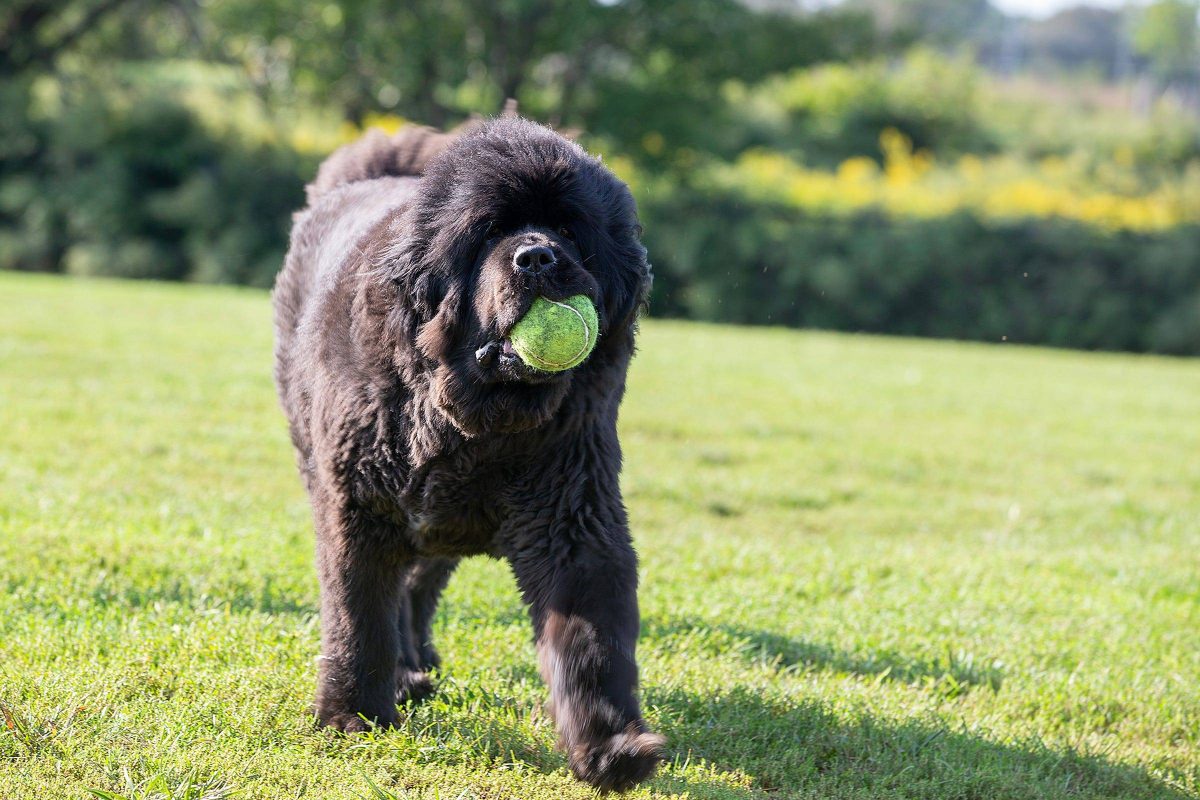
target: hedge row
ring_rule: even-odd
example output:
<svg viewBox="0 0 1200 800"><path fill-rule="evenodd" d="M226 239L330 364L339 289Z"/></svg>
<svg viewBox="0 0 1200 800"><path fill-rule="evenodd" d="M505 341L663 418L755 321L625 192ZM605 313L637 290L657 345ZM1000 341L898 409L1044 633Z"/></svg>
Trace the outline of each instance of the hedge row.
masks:
<svg viewBox="0 0 1200 800"><path fill-rule="evenodd" d="M1200 354L1200 225L1190 225L1152 234L1112 233L1051 218L1008 223L984 221L965 213L927 220L903 220L870 213L841 217L817 216L792 207L678 182L641 198L642 220L657 275L651 313L707 320L1181 354ZM0 267L144 278L270 285L281 261L292 212L302 201L302 187L316 161L280 145L215 134L177 102L140 100L126 105L97 102L7 139L0 151Z"/></svg>
<svg viewBox="0 0 1200 800"><path fill-rule="evenodd" d="M1079 348L1200 355L1200 224L1155 233L1109 232L1054 218L992 223L964 213L932 219L904 220L868 213L845 217L813 216L793 207L752 203L734 195L693 195L677 192L643 201L642 210L656 278L652 309L656 314L735 323L764 324L976 340L1020 342Z"/></svg>
<svg viewBox="0 0 1200 800"><path fill-rule="evenodd" d="M59 117L30 124L21 132L22 148L0 153L0 268L153 279L271 285L285 253L291 213L303 203L305 176L315 171L317 159L299 155L287 147L211 131L192 111L171 99L136 96L124 104L100 98L80 103Z"/></svg>

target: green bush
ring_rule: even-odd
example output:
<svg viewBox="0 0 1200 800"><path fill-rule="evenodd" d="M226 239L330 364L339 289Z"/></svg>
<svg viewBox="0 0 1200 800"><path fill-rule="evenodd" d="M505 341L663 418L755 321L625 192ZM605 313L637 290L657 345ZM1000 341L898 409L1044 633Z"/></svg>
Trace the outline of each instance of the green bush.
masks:
<svg viewBox="0 0 1200 800"><path fill-rule="evenodd" d="M752 88L733 83L726 87L726 96L743 133L734 150L750 147L766 147L779 150L812 165L831 166L853 156L864 155L881 159L880 135L886 128L901 131L916 148L944 155L988 152L995 149L994 139L979 110L979 74L968 59L949 60L930 51L916 50L894 65L880 61L855 64L827 64L773 77Z"/></svg>
<svg viewBox="0 0 1200 800"><path fill-rule="evenodd" d="M1054 218L1010 222L983 220L965 212L929 219L894 219L876 212L820 214L714 181L702 162L691 170L638 180L644 227L657 274L651 313L707 320L1200 355L1200 224L1143 234L1107 231ZM143 278L270 285L283 260L292 212L303 203L303 182L315 172L316 158L298 153L261 121L240 120L230 108L189 105L182 96L145 83L101 92L75 86L72 96L31 114L0 143L0 267ZM953 101L934 98L930 119L952 113ZM819 103L820 117L838 118L838 103L827 98ZM955 130L944 120L930 130Z"/></svg>
<svg viewBox="0 0 1200 800"><path fill-rule="evenodd" d="M161 97L152 88L81 92L56 113L35 118L28 133L37 140L20 172L0 180L0 268L39 269L93 275L271 285L282 259L292 212L303 203L303 183L316 165L288 148L209 129L192 109L167 95Z"/></svg>
<svg viewBox="0 0 1200 800"><path fill-rule="evenodd" d="M1192 162L1200 159L1200 120L1193 112L1163 96L1143 112L1135 110L1118 99L1121 95L1110 87L1080 80L1065 84L1040 82L1030 77L1011 81L987 81L981 85L979 95L980 119L1002 151L1034 161L1051 155L1079 161L1100 172L1115 162L1134 167L1149 181L1176 178Z"/></svg>
<svg viewBox="0 0 1200 800"><path fill-rule="evenodd" d="M963 339L1033 343L1079 348L1200 354L1200 225L1186 226L1152 234L1110 233L1057 219L991 222L963 213L934 219L900 220L869 212L850 216L818 216L793 207L751 201L735 194L681 192L644 198L642 209L656 280L651 306L653 313L734 323L767 324Z"/></svg>

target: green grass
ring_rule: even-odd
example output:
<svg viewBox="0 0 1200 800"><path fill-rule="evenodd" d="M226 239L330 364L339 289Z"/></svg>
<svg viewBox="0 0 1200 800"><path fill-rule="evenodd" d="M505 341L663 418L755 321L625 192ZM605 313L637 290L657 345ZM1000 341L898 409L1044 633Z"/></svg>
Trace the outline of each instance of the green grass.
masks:
<svg viewBox="0 0 1200 800"><path fill-rule="evenodd" d="M671 763L634 795L700 798L1198 798L1200 786L1200 361L653 322L646 322L621 422L627 464L623 482L642 559L643 695L648 719L670 739ZM399 731L350 738L316 729L307 713L319 640L309 517L272 389L268 299L250 290L76 281L0 274L0 793L3 798L589 798L555 751L524 612L504 564L477 558L461 567L438 614L437 635L446 665L437 697L407 713Z"/></svg>

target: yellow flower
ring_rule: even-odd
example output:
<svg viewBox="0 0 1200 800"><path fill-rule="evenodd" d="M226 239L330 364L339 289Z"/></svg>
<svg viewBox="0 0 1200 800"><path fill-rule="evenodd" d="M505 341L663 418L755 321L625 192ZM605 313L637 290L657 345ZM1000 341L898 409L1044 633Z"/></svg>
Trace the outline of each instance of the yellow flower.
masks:
<svg viewBox="0 0 1200 800"><path fill-rule="evenodd" d="M1133 169L1110 163L1115 178L1102 170L1090 176L1085 165L1075 159L1049 158L1030 163L1011 156L980 157L966 154L951 165L939 165L928 152L912 152L911 141L899 131L888 129L880 136L886 164L882 171L869 159L862 157L846 159L833 172L809 168L778 153L762 150L747 152L733 166L719 169L719 180L752 196L786 202L806 210L844 212L876 207L900 217L937 217L963 209L990 219L1060 217L1110 229L1156 230L1200 219L1200 192L1186 179L1139 193L1128 191L1127 186L1141 186ZM1185 176L1200 177L1200 162L1185 169Z"/></svg>

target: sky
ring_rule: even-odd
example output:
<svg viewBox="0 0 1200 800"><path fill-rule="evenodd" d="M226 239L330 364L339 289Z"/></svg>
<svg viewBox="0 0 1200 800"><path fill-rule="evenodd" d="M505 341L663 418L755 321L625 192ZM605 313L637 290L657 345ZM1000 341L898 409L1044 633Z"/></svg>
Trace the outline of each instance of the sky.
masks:
<svg viewBox="0 0 1200 800"><path fill-rule="evenodd" d="M1125 0L992 0L992 4L1010 14L1019 14L1036 17L1046 17L1061 9L1083 4L1111 8L1118 8L1125 4Z"/></svg>
<svg viewBox="0 0 1200 800"><path fill-rule="evenodd" d="M1037 18L1047 17L1062 9L1081 5L1085 5L1116 9L1128 5L1138 5L1146 0L991 0L992 4L1007 13ZM801 5L816 7L834 5L840 0L800 0Z"/></svg>

